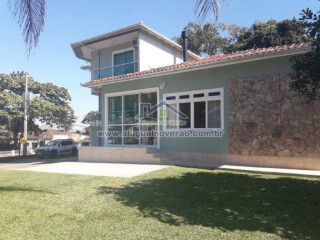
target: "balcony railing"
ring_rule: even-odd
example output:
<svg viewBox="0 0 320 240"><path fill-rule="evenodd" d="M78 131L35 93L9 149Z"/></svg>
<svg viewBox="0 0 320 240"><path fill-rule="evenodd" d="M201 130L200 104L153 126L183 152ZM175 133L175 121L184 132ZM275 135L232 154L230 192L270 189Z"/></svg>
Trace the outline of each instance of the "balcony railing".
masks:
<svg viewBox="0 0 320 240"><path fill-rule="evenodd" d="M95 80L103 78L111 77L112 76L123 75L129 73L137 72L138 70L138 62L134 62L132 63L131 63L119 65L112 67L103 68L95 70Z"/></svg>

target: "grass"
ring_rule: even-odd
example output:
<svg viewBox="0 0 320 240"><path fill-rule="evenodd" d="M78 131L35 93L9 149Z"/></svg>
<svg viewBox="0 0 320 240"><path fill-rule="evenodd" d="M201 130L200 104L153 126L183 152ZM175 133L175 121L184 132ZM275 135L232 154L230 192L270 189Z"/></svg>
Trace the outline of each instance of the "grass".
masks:
<svg viewBox="0 0 320 240"><path fill-rule="evenodd" d="M172 167L130 179L84 176L13 171L0 171L0 239L163 239L320 239L320 179L296 177L286 177L222 171L214 171Z"/></svg>

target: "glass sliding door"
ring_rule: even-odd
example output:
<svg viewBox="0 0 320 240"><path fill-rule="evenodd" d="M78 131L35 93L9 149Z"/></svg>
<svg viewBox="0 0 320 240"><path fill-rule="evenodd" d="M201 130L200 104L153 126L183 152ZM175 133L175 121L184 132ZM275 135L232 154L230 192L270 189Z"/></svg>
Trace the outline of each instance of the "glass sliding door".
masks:
<svg viewBox="0 0 320 240"><path fill-rule="evenodd" d="M144 146L157 146L158 144L158 139L151 133L157 131L158 125L158 112L156 111L150 113L145 109L144 108L143 117L143 118L140 123L140 130L142 134L144 134L141 138L141 145ZM140 95L141 99L141 103L145 104L149 104L150 108L151 108L157 104L157 93L153 92L154 93L144 93Z"/></svg>
<svg viewBox="0 0 320 240"><path fill-rule="evenodd" d="M148 93L142 93L109 97L107 99L108 112L106 129L110 132L117 132L125 134L125 135L108 134L108 138L107 145L131 146L152 147L158 146L158 138L151 134L158 130L158 114L157 110L151 113L145 108L142 113L143 118L139 120L140 112L140 103L148 104L151 108L157 104L157 92L152 92ZM141 134L145 134L142 137Z"/></svg>
<svg viewBox="0 0 320 240"><path fill-rule="evenodd" d="M122 131L122 99L121 95L116 97L112 97L108 98L108 132L112 133L113 135L108 136L108 144L113 145L121 145L122 141L121 136L117 136L117 132L119 135Z"/></svg>
<svg viewBox="0 0 320 240"><path fill-rule="evenodd" d="M123 137L124 141L124 145L139 145L139 139L140 139L139 135L137 135L139 132L139 125L126 125L124 126L124 130L127 134L131 134L129 136Z"/></svg>
<svg viewBox="0 0 320 240"><path fill-rule="evenodd" d="M124 145L139 145L139 137L138 139L137 134L139 131L139 119L138 121L137 117L139 114L139 94L134 94L136 95L130 95L124 96L124 131L129 134L130 134L130 136L124 137Z"/></svg>

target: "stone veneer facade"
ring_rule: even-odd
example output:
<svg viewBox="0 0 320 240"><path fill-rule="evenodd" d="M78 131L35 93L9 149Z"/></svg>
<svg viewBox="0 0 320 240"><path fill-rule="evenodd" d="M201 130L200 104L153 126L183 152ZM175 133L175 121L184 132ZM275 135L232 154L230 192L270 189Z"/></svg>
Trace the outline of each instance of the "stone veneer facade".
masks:
<svg viewBox="0 0 320 240"><path fill-rule="evenodd" d="M288 74L277 75L244 79L235 79L229 81L229 133L230 143L229 150L230 154L270 156L313 157L320 157L320 101L313 101L308 103L306 100L290 90L290 78Z"/></svg>

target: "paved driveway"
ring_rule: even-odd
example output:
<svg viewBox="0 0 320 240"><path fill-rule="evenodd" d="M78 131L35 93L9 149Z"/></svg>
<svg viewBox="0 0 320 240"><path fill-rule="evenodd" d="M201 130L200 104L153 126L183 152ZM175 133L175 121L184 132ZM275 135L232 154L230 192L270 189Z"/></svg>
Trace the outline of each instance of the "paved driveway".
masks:
<svg viewBox="0 0 320 240"><path fill-rule="evenodd" d="M154 171L162 169L168 167L163 165L154 165L132 164L99 163L91 163L77 162L75 157L67 157L63 158L51 159L42 160L36 159L18 160L5 163L0 163L0 169L31 171L39 172L58 173L70 174L91 175L97 176L120 177L129 178Z"/></svg>

